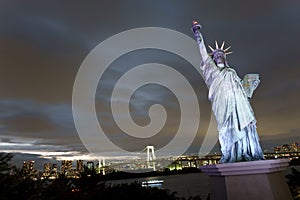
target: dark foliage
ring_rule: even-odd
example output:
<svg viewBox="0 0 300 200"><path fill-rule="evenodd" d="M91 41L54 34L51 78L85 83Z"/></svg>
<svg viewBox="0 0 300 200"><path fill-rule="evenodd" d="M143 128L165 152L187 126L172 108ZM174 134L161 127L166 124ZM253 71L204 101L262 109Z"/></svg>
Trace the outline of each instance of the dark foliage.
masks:
<svg viewBox="0 0 300 200"><path fill-rule="evenodd" d="M295 200L300 200L300 172L294 168L291 169L291 174L286 175L286 177L288 180L287 182L292 193L292 196L293 194Z"/></svg>
<svg viewBox="0 0 300 200"><path fill-rule="evenodd" d="M11 169L12 166L10 164L11 158L12 160L12 156L11 154L1 153L0 154L0 174L2 174L6 172Z"/></svg>

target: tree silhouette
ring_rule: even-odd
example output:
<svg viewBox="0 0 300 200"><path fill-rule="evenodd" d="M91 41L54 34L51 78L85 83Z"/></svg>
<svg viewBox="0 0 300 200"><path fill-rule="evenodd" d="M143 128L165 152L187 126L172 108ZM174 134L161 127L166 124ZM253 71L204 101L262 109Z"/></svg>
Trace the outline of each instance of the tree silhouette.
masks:
<svg viewBox="0 0 300 200"><path fill-rule="evenodd" d="M286 174L286 178L289 180L287 182L293 195L295 200L300 200L300 172L296 169L294 167L292 168L291 169L291 173L287 175Z"/></svg>
<svg viewBox="0 0 300 200"><path fill-rule="evenodd" d="M0 153L0 174L3 174L8 173L6 172L12 168L11 163L10 163L13 156L11 154L7 153Z"/></svg>

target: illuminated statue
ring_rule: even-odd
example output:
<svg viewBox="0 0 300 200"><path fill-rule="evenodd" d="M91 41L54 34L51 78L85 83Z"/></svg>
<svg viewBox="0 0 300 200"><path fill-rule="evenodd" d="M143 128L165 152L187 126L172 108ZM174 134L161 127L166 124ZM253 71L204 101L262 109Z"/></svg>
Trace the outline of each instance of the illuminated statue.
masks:
<svg viewBox="0 0 300 200"><path fill-rule="evenodd" d="M209 90L208 98L212 104L212 108L218 125L219 139L221 147L222 157L220 161L222 163L257 160L265 159L259 143L259 138L256 129L256 120L252 109L249 100L252 96L253 91L256 89L260 81L259 80L258 74L247 74L242 81L238 76L235 70L230 67L227 62L226 55L233 53L228 51L230 47L224 49L225 42L223 42L220 48L217 43L215 49L209 46L212 51L210 55L207 52L200 30L201 26L194 20L192 28L196 40L198 44L202 61L200 68L203 72L205 82Z"/></svg>

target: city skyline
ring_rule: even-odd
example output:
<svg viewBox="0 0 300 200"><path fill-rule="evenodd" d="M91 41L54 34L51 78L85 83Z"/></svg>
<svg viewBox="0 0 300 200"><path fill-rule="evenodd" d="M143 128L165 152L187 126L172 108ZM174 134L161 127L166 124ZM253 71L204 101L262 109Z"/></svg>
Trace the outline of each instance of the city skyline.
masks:
<svg viewBox="0 0 300 200"><path fill-rule="evenodd" d="M82 160L82 157L68 157L67 160L62 159L60 160L43 160L37 159L37 163L35 160L25 160L21 161L17 165L14 162L17 168L24 168L24 164L33 162L36 165L34 169L40 171L44 169L45 172L45 165L49 165L48 168L50 168L50 165L57 167L57 166L62 167L65 163L69 163L69 169L75 169L75 167L78 172L78 166L81 165L81 171L84 164L86 166L90 169L91 167L87 163L93 163L93 166L99 166L99 163L103 167L109 167L114 170L116 169L115 167L119 165L121 166L125 164L134 164L137 162L142 162L143 166L145 161L151 162L150 158L151 154L154 154L154 162L156 158L155 152L145 152L145 155L138 157L118 157L120 158L112 157L113 158L106 157L92 158L92 157L87 160ZM300 142L296 142L289 144L285 144L273 147L273 151L265 151L265 159L275 159L283 157L288 157L288 158L297 160L299 155L300 147ZM186 154L178 156L172 157L158 157L158 163L162 160L173 160L173 161L184 158L194 158L196 157L200 159L207 160L213 159L216 163L221 156L221 152L212 152L205 156L200 156L197 154ZM168 167L167 165L163 165L163 167ZM117 169L121 172L123 170ZM172 162L167 162L170 164Z"/></svg>
<svg viewBox="0 0 300 200"><path fill-rule="evenodd" d="M0 62L1 66L0 81L0 151L16 153L15 159L21 161L35 159L48 160L80 159L87 160L93 158L82 143L75 128L72 113L72 92L76 74L81 64L90 51L103 41L110 37L123 31L141 27L159 27L175 30L193 38L190 28L192 20L197 19L202 26L206 45L211 45L216 41L226 41L226 45L232 46L233 55L228 56L229 64L237 71L241 78L246 74L255 72L260 74L261 83L255 92L251 101L257 120L257 127L263 149L268 150L275 146L300 141L300 114L298 110L300 80L300 61L297 56L298 51L300 27L297 22L300 18L299 10L300 2L260 1L227 3L222 1L209 2L189 1L144 1L130 0L125 2L121 1L105 1L89 3L77 2L72 3L55 1L42 3L38 2L24 3L26 2L9 1L0 3ZM126 149L129 153L122 153L107 151L107 156L126 158L138 157L141 148L147 146L140 140L132 141L125 137L112 120L106 103L111 87L122 72L130 69L137 65L156 62L166 64L181 72L185 73L198 96L201 117L198 134L189 150L194 153L198 153L210 119L210 105L207 99L207 89L201 77L182 59L175 56L171 53L148 49L128 53L112 63L111 69L98 86L96 96L96 109L99 120L113 139ZM152 104L160 103L168 110L168 122L162 132L150 141L157 147L161 147L169 142L174 136L174 131L178 126L178 102L170 91L156 85L150 85L139 89L135 92L131 102L132 119L138 124L146 126L149 121L148 110ZM159 74L163 80L165 74ZM186 134L190 134L187 126Z"/></svg>

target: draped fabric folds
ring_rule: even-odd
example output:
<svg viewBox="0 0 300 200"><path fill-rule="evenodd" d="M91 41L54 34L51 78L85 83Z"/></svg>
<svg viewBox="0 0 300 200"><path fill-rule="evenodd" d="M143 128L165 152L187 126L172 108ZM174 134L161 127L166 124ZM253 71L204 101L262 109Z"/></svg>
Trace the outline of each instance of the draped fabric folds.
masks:
<svg viewBox="0 0 300 200"><path fill-rule="evenodd" d="M259 138L256 129L256 120L254 114L247 96L242 85L241 80L238 76L235 70L229 67L219 68L210 57L199 66L203 72L205 81L209 90L208 99L212 102L212 107L218 126L219 138L222 154L221 163L243 161L264 159L262 151L259 142Z"/></svg>

